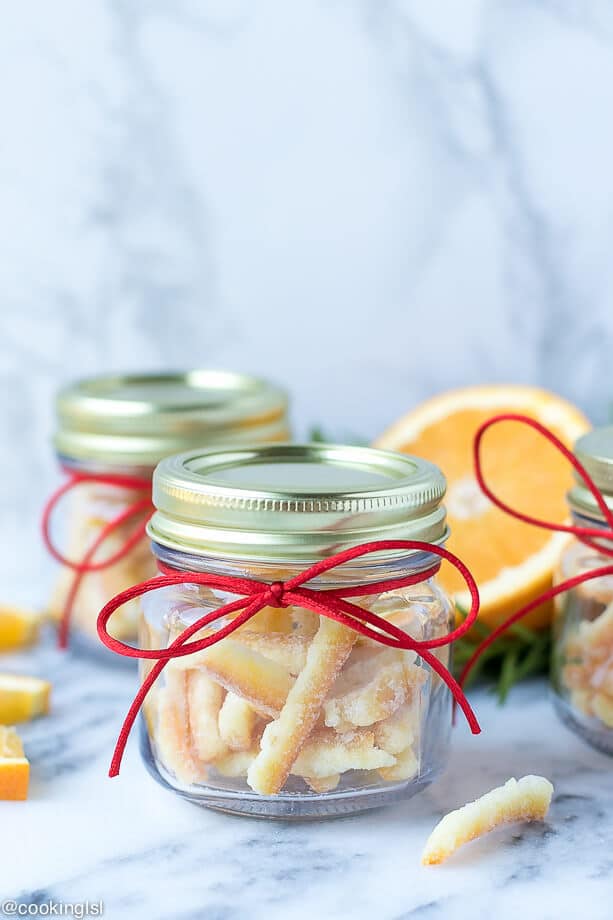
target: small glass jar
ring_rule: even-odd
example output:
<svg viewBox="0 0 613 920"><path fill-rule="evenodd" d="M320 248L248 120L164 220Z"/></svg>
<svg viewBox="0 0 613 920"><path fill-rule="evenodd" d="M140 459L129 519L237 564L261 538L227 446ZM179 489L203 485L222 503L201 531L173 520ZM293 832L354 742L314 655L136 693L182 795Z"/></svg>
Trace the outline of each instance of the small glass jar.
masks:
<svg viewBox="0 0 613 920"><path fill-rule="evenodd" d="M286 440L289 435L285 392L263 380L226 372L199 370L183 373L99 377L75 383L59 393L57 400L58 426L54 441L59 461L66 473L84 474L93 478L74 487L63 502L56 541L66 559L81 563L103 527L135 502L149 502L149 485L156 463L167 455L194 447ZM70 604L71 641L90 650L101 651L96 632L96 616L108 599L120 591L157 573L145 536L112 564L83 575L71 602L76 573L69 566L63 566L48 604L52 617L58 622ZM108 535L89 561L97 564L116 555L147 513L147 507ZM137 600L125 605L111 624L114 636L125 640L136 639L140 604ZM132 489L102 481L109 476L134 477L142 484Z"/></svg>
<svg viewBox="0 0 613 920"><path fill-rule="evenodd" d="M554 648L552 676L556 707L564 722L594 746L607 753L613 754L613 574L587 581L557 597L554 624ZM577 440L574 452L601 492L609 508L613 509L613 426L592 431ZM610 554L587 545L574 537L562 555L556 576L556 582L606 566L613 566L613 540L600 541L603 548L609 550ZM579 526L606 529L604 518L593 496L579 479L568 495L574 523Z"/></svg>
<svg viewBox="0 0 613 920"><path fill-rule="evenodd" d="M161 783L199 804L238 814L288 818L341 815L408 798L432 782L446 762L451 721L451 697L445 684L414 651L389 648L309 609L266 607L232 634L200 652L170 660L151 689L142 712L142 754L150 770ZM281 445L230 451L192 452L162 461L154 475L154 515L147 528L156 558L177 571L231 575L271 582L295 576L311 564L352 546L379 539L415 539L442 545L448 534L442 501L446 481L437 467L423 460L386 451L325 445ZM141 648L164 648L205 614L236 598L232 594L188 583L161 588L142 597ZM452 605L431 576L419 584L350 599L393 623L418 640L447 635L453 625ZM402 550L360 557L308 582L313 590L345 588L426 571L438 559L431 553ZM436 654L449 666L449 647L444 645ZM141 663L141 680L150 673L152 661ZM215 629L230 621L231 617L217 621Z"/></svg>

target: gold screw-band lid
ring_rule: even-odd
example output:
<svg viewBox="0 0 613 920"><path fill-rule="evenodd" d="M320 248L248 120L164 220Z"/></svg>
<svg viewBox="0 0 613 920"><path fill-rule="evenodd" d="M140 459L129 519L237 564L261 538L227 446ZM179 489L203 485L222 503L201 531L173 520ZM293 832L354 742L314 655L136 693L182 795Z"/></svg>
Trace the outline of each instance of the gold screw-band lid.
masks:
<svg viewBox="0 0 613 920"><path fill-rule="evenodd" d="M278 444L206 451L192 451L164 459L153 472L153 501L157 510L147 529L151 540L169 548L202 555L274 561L313 561L359 543L383 539L411 539L441 543L448 537L442 500L447 486L443 474L434 464L419 458L378 449L321 444Z"/></svg>
<svg viewBox="0 0 613 920"><path fill-rule="evenodd" d="M601 492L609 508L613 511L613 425L594 429L578 439L574 448L575 455L585 468ZM592 494L579 475L575 473L576 485L568 492L568 499L572 508L579 513L594 517L602 518L602 514Z"/></svg>
<svg viewBox="0 0 613 920"><path fill-rule="evenodd" d="M282 441L288 439L287 396L281 389L265 380L235 373L211 370L195 370L190 372L96 377L79 381L63 389L57 396L58 429L53 441L58 453L67 458L84 461L140 466L153 466L165 456L193 448L245 443Z"/></svg>

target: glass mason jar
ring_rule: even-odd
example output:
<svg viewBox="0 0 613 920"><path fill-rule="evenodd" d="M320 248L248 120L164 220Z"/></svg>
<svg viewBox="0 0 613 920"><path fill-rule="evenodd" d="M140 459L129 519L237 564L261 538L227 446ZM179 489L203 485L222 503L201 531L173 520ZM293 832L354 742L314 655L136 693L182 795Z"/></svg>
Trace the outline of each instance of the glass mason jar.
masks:
<svg viewBox="0 0 613 920"><path fill-rule="evenodd" d="M409 797L433 781L446 762L451 721L451 696L441 679L414 651L387 647L309 609L265 607L237 630L206 649L169 660L146 698L142 721L142 754L155 779L196 803L226 811L257 816L293 818L347 814ZM147 528L158 561L182 573L204 572L271 582L290 578L316 562L349 547L380 539L415 539L442 545L448 534L442 501L446 483L440 469L423 460L382 450L310 444L188 453L162 461L154 475L154 515ZM141 648L165 648L200 617L235 599L236 595L195 584L165 586L142 597ZM447 635L453 625L452 606L432 577L413 585L350 599L421 640ZM308 583L313 590L341 589L426 571L438 560L431 552L401 551L371 554L340 565ZM448 666L450 649L444 645L436 654ZM141 680L151 671L152 661L141 662ZM230 622L231 616L219 620L211 630ZM210 634L199 630L192 639Z"/></svg>
<svg viewBox="0 0 613 920"><path fill-rule="evenodd" d="M557 598L554 626L554 650L552 675L556 707L564 722L594 746L613 755L613 574L588 580ZM609 508L613 510L613 426L590 431L577 441L574 452L601 492ZM613 540L597 541L609 554L573 538L562 555L556 576L557 582L613 563ZM594 498L583 482L579 480L567 495L574 523L580 526L606 529L604 518Z"/></svg>
<svg viewBox="0 0 613 920"><path fill-rule="evenodd" d="M54 441L59 461L67 474L84 474L92 478L72 488L63 503L57 543L66 559L82 563L103 527L136 502L149 506L110 533L88 561L97 564L118 554L117 562L82 575L75 594L75 570L63 565L49 603L50 614L58 622L70 606L71 640L88 648L102 651L96 633L96 616L110 596L157 573L145 536L123 555L121 549L150 509L150 483L156 463L165 456L193 447L286 440L289 435L286 396L280 389L263 380L227 372L199 370L182 373L99 377L78 382L60 392L57 399L58 426ZM113 633L119 639L136 639L140 606L137 600L124 606L112 623ZM110 476L130 477L122 486L103 481ZM135 488L129 488L132 477L136 480Z"/></svg>

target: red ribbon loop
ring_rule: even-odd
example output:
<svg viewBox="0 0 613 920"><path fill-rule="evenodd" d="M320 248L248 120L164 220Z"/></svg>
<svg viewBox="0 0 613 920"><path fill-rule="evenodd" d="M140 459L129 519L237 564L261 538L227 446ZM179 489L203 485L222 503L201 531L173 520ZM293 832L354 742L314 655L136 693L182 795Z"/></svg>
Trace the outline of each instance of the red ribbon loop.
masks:
<svg viewBox="0 0 613 920"><path fill-rule="evenodd" d="M63 609L58 630L58 646L66 649L73 604L85 574L99 571L110 567L126 556L144 538L146 525L154 510L150 499L151 483L148 478L119 474L89 474L76 472L65 466L64 469L69 479L51 494L43 509L41 520L41 530L44 543L51 556L75 573ZM69 560L55 545L51 536L51 525L52 517L59 503L67 493L80 486L89 483L108 485L128 491L145 492L146 496L129 504L103 526L80 560ZM93 562L93 558L102 545L127 522L136 518L137 522L132 532L128 535L115 553L97 562Z"/></svg>
<svg viewBox="0 0 613 920"><path fill-rule="evenodd" d="M606 556L613 556L613 513L609 508L603 495L585 468L569 448L547 427L533 418L519 414L507 413L494 416L481 425L474 438L473 451L475 474L481 490L496 507L513 517L526 523L552 531L571 534L593 549ZM512 508L494 494L485 481L482 468L481 450L483 437L488 428L505 421L512 421L527 425L539 433L565 456L592 494L606 522L605 527L587 527L576 525L567 525L542 520ZM466 664L460 676L460 684L464 686L470 672L481 655L491 644L514 624L545 602L583 583L596 578L613 574L613 564L591 570L565 580L543 593L510 616L482 641ZM611 541L611 546L602 546L600 541Z"/></svg>
<svg viewBox="0 0 613 920"><path fill-rule="evenodd" d="M138 691L121 728L109 771L110 776L117 775L131 728L150 689L170 659L198 652L224 639L245 624L262 608L270 605L278 607L299 606L336 621L360 634L392 648L414 650L444 681L464 713L473 733L480 733L478 721L459 684L431 650L451 643L466 633L477 619L479 608L478 588L466 566L445 548L427 542L403 540L372 541L346 550L318 562L284 582L267 583L239 577L177 571L167 566L160 566L163 574L123 591L106 604L99 614L97 627L100 639L109 649L124 656L157 661ZM445 636L427 640L417 640L387 620L351 602L347 598L381 593L423 582L435 575L440 566L440 561L410 575L341 588L314 590L305 585L320 575L356 558L378 552L399 550L427 552L449 562L460 572L471 595L471 608L463 623ZM107 630L107 624L113 613L127 601L164 587L183 584L202 585L237 595L237 599L204 615L188 627L165 649L137 649L112 637ZM189 642L197 632L236 612L235 617L211 634Z"/></svg>

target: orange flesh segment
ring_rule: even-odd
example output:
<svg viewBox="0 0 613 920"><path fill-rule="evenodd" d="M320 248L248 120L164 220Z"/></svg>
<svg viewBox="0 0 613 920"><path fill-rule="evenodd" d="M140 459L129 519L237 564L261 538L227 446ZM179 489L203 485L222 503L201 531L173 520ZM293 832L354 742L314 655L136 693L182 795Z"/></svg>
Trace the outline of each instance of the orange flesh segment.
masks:
<svg viewBox="0 0 613 920"><path fill-rule="evenodd" d="M569 516L565 496L573 481L568 463L541 435L526 426L513 422L503 422L488 430L483 439L481 449L484 477L492 491L512 507L546 520L561 523ZM479 512L480 526L475 528L473 517L456 518L448 506L448 518L451 534L448 546L451 551L461 555L479 584L494 579L501 569L501 560L506 567L518 565L545 547L550 539L550 532L519 521L490 504L487 510ZM493 412L473 409L458 412L448 418L443 426L439 423L426 428L412 441L399 449L433 460L441 467L449 482L449 493L453 496L453 484L466 477L474 477L472 446L475 431ZM452 593L465 589L463 580L455 569L445 566L440 575L441 584ZM562 431L553 432L565 441ZM482 535L487 529L487 541Z"/></svg>
<svg viewBox="0 0 613 920"><path fill-rule="evenodd" d="M537 388L511 385L487 385L454 390L430 399L402 417L376 440L374 446L426 457L441 468L449 483L445 502L451 534L447 547L468 565L479 586L481 597L480 618L492 628L551 586L553 570L565 541L564 536L517 520L494 506L480 490L474 472L473 443L477 429L494 415L510 413L533 417L552 431L568 447L591 426L580 411L560 397ZM564 523L570 518L565 496L572 482L571 464L540 434L519 421L505 421L490 427L481 441L481 459L485 480L493 493L512 508L553 523ZM470 599L460 574L444 564L438 577L443 588L465 606ZM534 610L526 619L526 626L543 626L550 620L552 606L550 602Z"/></svg>

